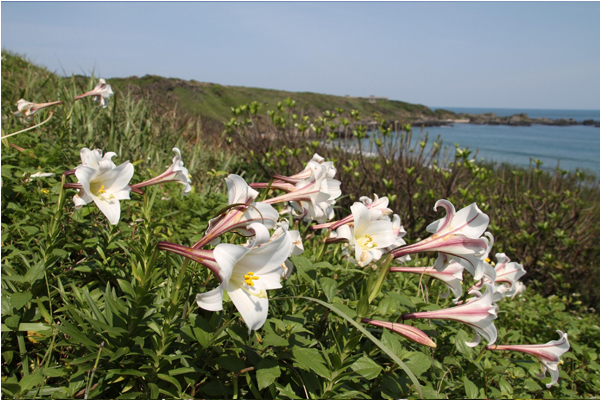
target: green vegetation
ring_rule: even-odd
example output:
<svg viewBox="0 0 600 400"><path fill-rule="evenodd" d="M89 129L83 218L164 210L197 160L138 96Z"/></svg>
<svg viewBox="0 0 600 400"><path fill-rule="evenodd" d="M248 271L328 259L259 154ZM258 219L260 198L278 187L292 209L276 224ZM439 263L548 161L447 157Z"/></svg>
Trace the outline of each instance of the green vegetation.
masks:
<svg viewBox="0 0 600 400"><path fill-rule="evenodd" d="M491 169L470 161L468 149L458 149L452 156L424 152L426 137L416 137L408 125L389 126L380 120L378 134L366 139L366 128L358 124L361 111L324 111L314 116L299 113L293 101L267 100L272 107L234 104L234 118L228 116L224 141L219 132L206 132L206 124L148 98L117 90L105 110L88 98L72 100L98 83L92 78L59 78L11 54L2 53L2 136L34 127L2 141L2 396L8 398L328 398L333 397L378 398L527 398L590 398L600 392L598 353L600 349L600 319L591 305L598 274L598 191L588 178L560 173L550 177L539 170ZM562 356L559 384L546 388L550 378L538 379L540 364L530 355L466 347L474 332L465 325L449 320L408 320L436 342L437 348L425 347L390 331L360 324L361 316L403 324L402 314L453 307L452 300L440 297L445 285L429 277L398 273L380 274L387 269L383 258L376 268L357 269L343 254L343 244L325 244L326 232L312 230L304 221L289 221L303 238L304 254L290 257L295 269L279 290L269 290L269 316L262 329L250 332L231 301L225 301L221 312L208 312L196 306L196 294L216 288L219 280L200 264L156 248L159 240L189 246L201 238L209 223L228 203L222 178L233 172L244 176L248 182L268 182L273 172L289 175L299 172L315 151L334 160L344 196L336 205L336 218L348 215L348 207L360 195L388 195L391 208L401 215L409 244L427 236L425 226L443 215L430 210L437 199L449 198L459 209L475 200L491 218L490 228L497 240L493 253L502 251L523 264L532 278L523 297L505 298L499 304L497 344L538 344L557 339L556 329L568 333L572 350ZM173 147L180 148L193 181L193 191L185 198L175 182L147 187L144 195L131 192L131 200L121 200L121 221L112 227L93 202L75 211L72 197L78 192L62 184L78 180L61 174L80 165L79 150L84 147L115 151L117 165L129 159L135 166L134 184L153 177L170 165ZM13 116L19 98L35 102L63 100L65 104L39 111L28 120ZM342 137L354 138L357 147L369 139L378 153L372 157L335 147L340 125ZM415 255L407 266L432 266L435 256ZM230 232L221 237L224 243L244 244L248 239ZM54 172L54 177L34 178L35 172ZM476 283L465 273L463 290ZM261 200L273 194L261 190Z"/></svg>
<svg viewBox="0 0 600 400"><path fill-rule="evenodd" d="M111 79L111 84L123 91L127 91L150 98L156 107L163 107L172 109L176 107L190 117L199 117L221 122L228 119L231 115L231 108L256 100L273 106L289 97L293 98L300 107L298 111L303 115L318 116L325 110L344 109L355 109L367 116L377 113L386 120L403 120L407 122L422 117L455 118L455 114L449 111L438 110L434 112L426 106L391 100L377 100L374 104L363 98L334 96L307 92L293 93L285 91L223 85L210 83L205 83L148 75L140 78L135 77Z"/></svg>

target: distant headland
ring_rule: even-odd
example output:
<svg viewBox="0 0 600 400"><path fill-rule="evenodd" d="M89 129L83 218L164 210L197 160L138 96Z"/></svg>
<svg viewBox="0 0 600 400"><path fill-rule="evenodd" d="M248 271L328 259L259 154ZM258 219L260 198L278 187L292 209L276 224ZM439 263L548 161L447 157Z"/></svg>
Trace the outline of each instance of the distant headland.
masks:
<svg viewBox="0 0 600 400"><path fill-rule="evenodd" d="M579 121L572 119L531 118L526 114L518 114L510 116L499 116L493 113L477 114L458 113L440 108L434 110L424 105L394 100L379 96L338 96L309 92L293 92L270 89L225 85L163 77L154 75L147 75L142 77L111 78L110 82L114 87L151 100L152 106L164 111L175 109L191 118L201 117L205 121L221 122L231 119L231 109L254 101L274 105L289 98L297 102L303 114L313 117L318 116L327 110L331 112L341 109L346 110L358 110L361 114L363 124L369 125L377 121L384 120L392 124L396 122L410 123L414 126L450 126L457 123L496 125L525 126L539 124L560 126L585 125L600 127L600 120L591 120Z"/></svg>
<svg viewBox="0 0 600 400"><path fill-rule="evenodd" d="M497 125L520 126L530 126L534 124L561 126L583 125L590 126L600 127L600 121L589 119L578 121L572 118L560 118L556 119L546 118L531 118L525 113L517 114L509 116L499 116L491 112L490 113L476 114L458 113L456 119L444 119L426 118L418 119L412 124L420 126L450 126L457 123L467 123L481 125Z"/></svg>

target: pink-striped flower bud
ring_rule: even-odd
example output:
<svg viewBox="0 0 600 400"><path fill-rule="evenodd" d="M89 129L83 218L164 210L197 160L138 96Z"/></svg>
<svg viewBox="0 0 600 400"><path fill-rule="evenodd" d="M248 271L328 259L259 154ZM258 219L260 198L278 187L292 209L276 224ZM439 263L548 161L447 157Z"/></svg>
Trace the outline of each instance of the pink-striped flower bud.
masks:
<svg viewBox="0 0 600 400"><path fill-rule="evenodd" d="M431 340L431 338L418 328L408 325L403 324L384 321L375 320L366 318L362 318L361 322L381 327L388 329L405 337L417 343L422 344L429 347L436 348L436 344Z"/></svg>

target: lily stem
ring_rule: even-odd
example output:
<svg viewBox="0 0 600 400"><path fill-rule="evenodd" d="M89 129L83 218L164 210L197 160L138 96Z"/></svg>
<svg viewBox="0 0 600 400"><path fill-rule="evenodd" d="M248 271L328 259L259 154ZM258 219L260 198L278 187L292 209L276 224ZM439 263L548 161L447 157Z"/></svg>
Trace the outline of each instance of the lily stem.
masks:
<svg viewBox="0 0 600 400"><path fill-rule="evenodd" d="M28 128L15 132L11 134L5 135L7 136L2 136L0 139L5 139L12 136L34 129L43 125L49 121L52 117L53 115L53 111L50 111L49 116L46 120L38 124Z"/></svg>
<svg viewBox="0 0 600 400"><path fill-rule="evenodd" d="M96 370L98 366L101 353L104 346L104 341L100 343L98 354L93 368L91 372L91 375L87 385L85 394L84 399L88 399L88 397L91 386Z"/></svg>

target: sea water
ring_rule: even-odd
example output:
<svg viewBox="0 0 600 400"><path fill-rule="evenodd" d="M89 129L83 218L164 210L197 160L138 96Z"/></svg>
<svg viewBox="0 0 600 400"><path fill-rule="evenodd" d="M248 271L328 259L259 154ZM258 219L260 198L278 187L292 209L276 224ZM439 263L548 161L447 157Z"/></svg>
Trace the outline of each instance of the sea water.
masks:
<svg viewBox="0 0 600 400"><path fill-rule="evenodd" d="M561 169L573 172L577 169L590 172L600 176L600 128L580 125L564 126L555 126L534 124L530 126L456 124L446 127L424 127L422 131L429 134L429 145L439 135L445 148L449 148L451 156L456 142L462 148L473 150L472 157L477 150L476 159L500 163L507 163L527 168L534 159L542 161L542 168L554 170L558 164ZM503 116L526 113L531 117L564 118L571 118L581 121L588 119L600 120L600 110L550 110L459 108L439 107L456 112L480 113L493 112L499 116ZM415 142L421 128L413 126L413 142ZM369 142L365 139L362 149L370 149Z"/></svg>
<svg viewBox="0 0 600 400"><path fill-rule="evenodd" d="M600 175L600 129L592 126L575 125L571 126L552 126L542 125L522 126L455 124L451 127L427 127L423 129L433 139L440 135L445 147L457 143L462 148L468 147L473 150L478 150L476 159L501 163L507 163L528 168L532 159L542 160L544 167L553 169L558 165L563 169L573 171L577 169L590 171Z"/></svg>

